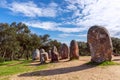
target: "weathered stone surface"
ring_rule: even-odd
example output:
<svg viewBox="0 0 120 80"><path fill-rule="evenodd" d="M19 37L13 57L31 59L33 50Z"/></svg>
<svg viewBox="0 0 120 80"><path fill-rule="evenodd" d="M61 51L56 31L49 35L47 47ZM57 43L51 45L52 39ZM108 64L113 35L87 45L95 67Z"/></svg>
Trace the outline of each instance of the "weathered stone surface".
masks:
<svg viewBox="0 0 120 80"><path fill-rule="evenodd" d="M39 49L35 49L33 52L32 57L33 60L39 60L40 58L40 53Z"/></svg>
<svg viewBox="0 0 120 80"><path fill-rule="evenodd" d="M74 40L72 40L70 44L70 60L73 59L79 59L79 52L78 43Z"/></svg>
<svg viewBox="0 0 120 80"><path fill-rule="evenodd" d="M61 45L60 52L61 59L65 59L68 58L69 53L69 49L67 45L64 43Z"/></svg>
<svg viewBox="0 0 120 80"><path fill-rule="evenodd" d="M91 61L95 62L100 63L104 61L111 61L112 55L111 57L112 53L113 50L111 49L113 49L111 39L108 32L104 27L98 26L93 26L89 29L87 39L90 49L91 54L91 58L92 56Z"/></svg>
<svg viewBox="0 0 120 80"><path fill-rule="evenodd" d="M46 50L42 49L40 51L40 60L41 64L47 62L45 61L49 60L48 53L44 51Z"/></svg>
<svg viewBox="0 0 120 80"><path fill-rule="evenodd" d="M51 49L50 51L49 49L48 54L49 59L51 59L52 58L51 53Z"/></svg>
<svg viewBox="0 0 120 80"><path fill-rule="evenodd" d="M55 45L52 49L51 54L51 59L52 57L51 62L53 62L59 61L59 54Z"/></svg>

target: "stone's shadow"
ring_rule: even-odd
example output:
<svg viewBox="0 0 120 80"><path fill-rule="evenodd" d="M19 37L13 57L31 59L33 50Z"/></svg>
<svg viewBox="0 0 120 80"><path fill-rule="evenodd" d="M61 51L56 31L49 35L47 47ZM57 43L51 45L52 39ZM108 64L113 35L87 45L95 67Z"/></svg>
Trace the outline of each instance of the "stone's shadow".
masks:
<svg viewBox="0 0 120 80"><path fill-rule="evenodd" d="M23 77L36 76L48 76L55 75L68 73L73 72L75 72L88 69L95 67L97 65L91 65L83 64L79 66L69 67L61 68L48 70L44 70L32 72L30 72L18 75L19 77Z"/></svg>
<svg viewBox="0 0 120 80"><path fill-rule="evenodd" d="M111 61L120 61L120 59L114 59Z"/></svg>
<svg viewBox="0 0 120 80"><path fill-rule="evenodd" d="M30 64L24 66L40 66L40 63L36 63L38 64Z"/></svg>

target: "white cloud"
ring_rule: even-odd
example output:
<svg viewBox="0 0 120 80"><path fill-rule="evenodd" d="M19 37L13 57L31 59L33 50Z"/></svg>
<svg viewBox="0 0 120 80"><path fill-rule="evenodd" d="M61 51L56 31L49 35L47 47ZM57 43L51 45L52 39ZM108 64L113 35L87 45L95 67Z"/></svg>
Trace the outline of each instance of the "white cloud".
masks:
<svg viewBox="0 0 120 80"><path fill-rule="evenodd" d="M71 34L63 33L64 34L59 34L59 37L63 38L71 36Z"/></svg>
<svg viewBox="0 0 120 80"><path fill-rule="evenodd" d="M39 28L46 30L51 30L52 32L55 28L56 30L56 27L60 24L58 24L54 22L41 22L35 21L32 21L28 22L24 22L25 24L32 27Z"/></svg>
<svg viewBox="0 0 120 80"><path fill-rule="evenodd" d="M40 7L31 1L27 2L13 2L9 4L8 3L4 1L4 4L3 2L1 3L3 7L8 8L10 10L15 13L20 13L24 15L24 16L31 17L56 17L57 15L57 10L56 7L57 9L57 4L52 2L53 3L51 3L46 6L42 6ZM5 6L6 4L6 7Z"/></svg>
<svg viewBox="0 0 120 80"><path fill-rule="evenodd" d="M70 37L87 37L87 35L85 34L76 34L66 33L62 33L64 34L59 34L59 37L63 38Z"/></svg>
<svg viewBox="0 0 120 80"><path fill-rule="evenodd" d="M71 27L73 28L65 27L60 27L64 24L53 22L43 22L35 21L32 21L28 22L23 22L29 26L39 28L46 30L57 31L68 33L75 32L80 32L84 30L85 30L85 28L79 27Z"/></svg>
<svg viewBox="0 0 120 80"><path fill-rule="evenodd" d="M75 32L81 32L85 30L85 28L77 27L70 28L64 27L57 27L57 30L60 31L68 33Z"/></svg>
<svg viewBox="0 0 120 80"><path fill-rule="evenodd" d="M67 6L71 6L69 5L74 6L73 5L75 6L76 4L77 10L76 7L74 13L73 11L73 16L75 17L79 17L73 20L71 20L71 24L73 24L77 26L82 26L86 28L87 29L91 26L96 25L100 25L106 27L112 36L115 36L120 37L120 21L119 23L120 19L120 4L119 6L120 0L113 0L115 1L111 0L65 0L70 4ZM80 12L78 12L78 10L83 10Z"/></svg>
<svg viewBox="0 0 120 80"><path fill-rule="evenodd" d="M76 10L78 8L76 6L71 4L72 5L68 5L67 8L71 10Z"/></svg>

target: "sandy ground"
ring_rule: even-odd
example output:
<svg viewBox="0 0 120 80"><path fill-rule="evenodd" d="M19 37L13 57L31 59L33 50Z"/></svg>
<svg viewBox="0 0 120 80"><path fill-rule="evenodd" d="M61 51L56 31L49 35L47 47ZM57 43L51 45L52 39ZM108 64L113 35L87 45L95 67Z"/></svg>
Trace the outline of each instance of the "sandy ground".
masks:
<svg viewBox="0 0 120 80"><path fill-rule="evenodd" d="M58 63L54 63L48 68L44 70L37 71L31 72L20 74L14 75L10 77L10 80L120 80L120 65L104 66L96 66L86 65L85 63L89 62L90 61L90 57L80 57L80 59L79 60L67 61L61 61ZM113 61L120 63L120 57L113 57Z"/></svg>

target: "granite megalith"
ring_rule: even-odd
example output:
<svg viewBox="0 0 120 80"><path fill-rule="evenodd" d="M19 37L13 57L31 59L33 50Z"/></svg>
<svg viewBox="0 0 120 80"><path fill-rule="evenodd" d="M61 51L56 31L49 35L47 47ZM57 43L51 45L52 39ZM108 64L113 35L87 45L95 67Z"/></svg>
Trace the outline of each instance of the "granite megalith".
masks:
<svg viewBox="0 0 120 80"><path fill-rule="evenodd" d="M46 53L44 49L40 49L40 60L41 64L45 63L48 59L49 60L48 54L47 51Z"/></svg>
<svg viewBox="0 0 120 80"><path fill-rule="evenodd" d="M32 54L32 60L39 60L40 58L40 53L39 49L35 49Z"/></svg>
<svg viewBox="0 0 120 80"><path fill-rule="evenodd" d="M70 60L75 59L79 59L79 52L78 43L74 40L72 40L70 44Z"/></svg>
<svg viewBox="0 0 120 80"><path fill-rule="evenodd" d="M50 51L49 49L48 54L49 59L53 58L51 56L51 49Z"/></svg>
<svg viewBox="0 0 120 80"><path fill-rule="evenodd" d="M88 31L87 40L90 48L91 56L91 61L94 62L100 63L106 61L111 61L112 57L112 54L113 50L111 38L109 34L109 33L106 28L100 26L94 25L96 26L92 26Z"/></svg>
<svg viewBox="0 0 120 80"><path fill-rule="evenodd" d="M56 46L54 46L51 51L51 62L58 62L59 60L59 54L57 50Z"/></svg>
<svg viewBox="0 0 120 80"><path fill-rule="evenodd" d="M61 45L60 52L61 59L67 59L69 55L69 47L64 43Z"/></svg>

